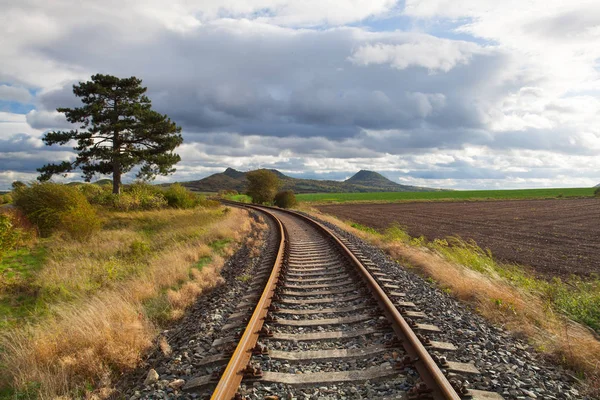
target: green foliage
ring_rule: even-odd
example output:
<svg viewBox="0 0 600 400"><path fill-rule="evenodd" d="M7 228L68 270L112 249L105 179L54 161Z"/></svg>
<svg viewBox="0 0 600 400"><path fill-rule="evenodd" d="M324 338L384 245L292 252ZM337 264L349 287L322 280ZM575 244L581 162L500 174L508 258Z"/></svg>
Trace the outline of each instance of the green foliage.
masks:
<svg viewBox="0 0 600 400"><path fill-rule="evenodd" d="M144 311L149 319L155 323L160 326L164 326L170 321L171 317L171 313L172 309L171 304L168 299L166 293L162 293L156 297L151 298L143 302Z"/></svg>
<svg viewBox="0 0 600 400"><path fill-rule="evenodd" d="M180 157L172 151L183 142L179 127L166 116L151 110L151 101L145 94L147 88L141 86L142 81L136 77L120 78L108 75L96 74L91 77L91 81L83 82L73 86L73 93L82 100L84 106L75 108L57 108L58 112L64 113L69 122L80 125L81 130L61 131L53 131L46 133L42 139L46 145L64 145L74 139L78 143L73 149L78 153L74 162L64 161L59 164L48 164L37 170L41 173L39 180L46 181L56 174L62 174L79 169L88 183L95 175L113 174L113 194L120 193L121 175L129 171L135 166L140 166L138 178L151 179L158 174L165 175L175 172L173 166L180 161Z"/></svg>
<svg viewBox="0 0 600 400"><path fill-rule="evenodd" d="M277 207L284 208L291 208L297 205L297 201L294 192L290 190L281 191L276 194L274 198L274 203Z"/></svg>
<svg viewBox="0 0 600 400"><path fill-rule="evenodd" d="M224 189L226 190L221 190L218 192L218 196L223 198L227 198L231 196L235 196L239 195L238 191L237 190L229 189Z"/></svg>
<svg viewBox="0 0 600 400"><path fill-rule="evenodd" d="M351 223L350 225L354 228L359 230L365 232L372 234L380 234L374 228L370 227L357 223Z"/></svg>
<svg viewBox="0 0 600 400"><path fill-rule="evenodd" d="M94 231L100 228L100 221L95 210L77 187L60 184L46 182L44 183L35 183L28 187L22 187L14 191L14 204L23 211L29 220L36 225L41 236L46 237L58 230L63 230L77 240L84 240L89 238Z"/></svg>
<svg viewBox="0 0 600 400"><path fill-rule="evenodd" d="M386 229L384 236L386 240L391 241L395 240L400 241L404 243L410 243L411 239L412 239L410 235L401 227L396 224Z"/></svg>
<svg viewBox="0 0 600 400"><path fill-rule="evenodd" d="M186 209L193 208L199 205L200 201L198 196L179 184L173 184L163 193L166 199L169 207L174 208L182 209Z"/></svg>
<svg viewBox="0 0 600 400"><path fill-rule="evenodd" d="M244 275L237 276L236 279L237 280L244 283L249 282L252 278L252 276L248 274L244 274Z"/></svg>
<svg viewBox="0 0 600 400"><path fill-rule="evenodd" d="M259 204L272 203L275 196L281 184L279 179L276 174L268 170L263 169L259 170L247 172L246 177L249 183L248 184L247 194L251 197L253 202Z"/></svg>
<svg viewBox="0 0 600 400"><path fill-rule="evenodd" d="M86 205L80 205L59 213L60 223L60 230L67 233L74 239L80 241L85 241L91 238L92 235L101 228L101 222L94 209L89 203Z"/></svg>
<svg viewBox="0 0 600 400"><path fill-rule="evenodd" d="M597 187L594 192L594 194L596 197L600 197L600 187Z"/></svg>
<svg viewBox="0 0 600 400"><path fill-rule="evenodd" d="M21 181L13 181L11 185L14 191L15 190L24 187L28 186L27 185Z"/></svg>
<svg viewBox="0 0 600 400"><path fill-rule="evenodd" d="M168 204L163 192L159 187L142 182L136 182L126 187L123 193L132 197L136 206L135 209L146 210L165 208Z"/></svg>
<svg viewBox="0 0 600 400"><path fill-rule="evenodd" d="M4 204L8 204L12 203L12 194L10 193L5 193L7 194L0 195L0 205Z"/></svg>
<svg viewBox="0 0 600 400"><path fill-rule="evenodd" d="M112 193L108 185L84 184L76 186L86 197L90 203L104 206L119 211L134 211L160 209L168 207L182 209L192 208L198 206L213 208L220 204L214 201L208 200L205 197L192 192L179 184L173 184L168 189L164 190L159 187L142 182L137 182L130 185L125 185L122 193L116 195Z"/></svg>
<svg viewBox="0 0 600 400"><path fill-rule="evenodd" d="M339 203L356 201L375 202L389 202L419 200L427 201L440 200L461 200L512 199L533 199L558 198L560 194L562 198L589 197L594 195L594 188L571 188L559 189L534 189L512 190L487 190L465 191L442 191L420 192L381 192L359 193L316 193L298 194L297 197L300 202L326 202Z"/></svg>
<svg viewBox="0 0 600 400"><path fill-rule="evenodd" d="M0 214L0 260L2 260L3 256L9 251L13 249L16 245L18 240L18 232L15 227L9 215L4 214Z"/></svg>
<svg viewBox="0 0 600 400"><path fill-rule="evenodd" d="M574 320L587 325L600 332L600 280L596 279L585 281L577 277L573 277L567 283L563 282L559 279L555 279L546 289L546 293L551 302L561 311L566 314Z"/></svg>
<svg viewBox="0 0 600 400"><path fill-rule="evenodd" d="M243 194L237 194L239 195L234 195L225 197L226 199L243 203L250 203L252 202L252 198L250 196Z"/></svg>
<svg viewBox="0 0 600 400"><path fill-rule="evenodd" d="M91 204L108 204L111 200L111 191L109 187L105 185L87 184L83 184L76 186L84 195Z"/></svg>

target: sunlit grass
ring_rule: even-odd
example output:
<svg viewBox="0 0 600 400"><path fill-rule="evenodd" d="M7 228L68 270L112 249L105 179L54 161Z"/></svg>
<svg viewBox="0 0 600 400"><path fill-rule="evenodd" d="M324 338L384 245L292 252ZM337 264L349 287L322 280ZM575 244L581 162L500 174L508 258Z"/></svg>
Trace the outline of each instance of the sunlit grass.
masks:
<svg viewBox="0 0 600 400"><path fill-rule="evenodd" d="M87 242L77 242L64 235L55 235L30 248L24 248L4 259L0 265L3 279L0 283L0 315L4 324L0 326L0 385L9 396L53 398L62 395L78 398L113 374L135 366L156 335L158 327L182 316L184 311L202 293L221 283L220 271L225 256L232 253L232 247L241 241L250 228L251 220L245 211L220 207L199 209L126 212L102 211L103 228ZM13 281L18 281L23 300L19 303L14 296L6 300Z"/></svg>

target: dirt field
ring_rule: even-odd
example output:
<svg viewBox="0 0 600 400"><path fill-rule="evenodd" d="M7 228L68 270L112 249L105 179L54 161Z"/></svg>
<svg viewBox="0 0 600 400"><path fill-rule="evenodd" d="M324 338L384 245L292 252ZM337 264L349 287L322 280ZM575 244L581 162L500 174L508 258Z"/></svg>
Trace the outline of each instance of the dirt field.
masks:
<svg viewBox="0 0 600 400"><path fill-rule="evenodd" d="M454 235L467 239L474 239L481 247L490 249L496 258L508 262L531 266L537 272L547 277L556 276L564 277L574 274L585 276L595 273L600 275L600 199L573 199L569 200L516 200L510 201L429 203L327 205L317 206L318 210L382 230L396 222L405 227L411 236L423 235L431 239Z"/></svg>

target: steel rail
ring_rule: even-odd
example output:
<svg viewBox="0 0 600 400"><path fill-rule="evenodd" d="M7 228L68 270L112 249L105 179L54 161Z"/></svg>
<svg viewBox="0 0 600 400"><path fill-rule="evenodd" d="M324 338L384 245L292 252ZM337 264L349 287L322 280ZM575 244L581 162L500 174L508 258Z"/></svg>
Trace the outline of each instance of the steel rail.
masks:
<svg viewBox="0 0 600 400"><path fill-rule="evenodd" d="M369 271L343 242L325 226L309 217L293 211L265 206L256 206L240 203L225 201L229 204L259 210L267 214L276 220L282 232L284 231L283 225L279 219L268 210L275 210L292 215L314 226L328 237L334 241L344 254L358 269L381 308L392 324L392 328L400 339L402 345L410 357L422 380L427 386L430 395L434 400L443 399L461 400L459 396L407 322L387 295ZM259 319L258 314L265 316L270 302L270 296L267 305L263 298L269 290L273 290L282 260L283 254L280 248L276 265L246 330L236 350L211 399L231 400L235 394L243 377L239 371L243 370L250 358L251 354L247 347L242 347L242 342L252 323L257 323L254 319ZM222 393L228 393L229 397L214 397L220 387ZM254 337L253 347L259 337L257 332ZM231 366L235 356L236 360L235 367ZM228 392L224 392L224 388L229 388ZM245 360L243 367L241 360ZM238 349L242 353L238 355ZM260 322L262 327L262 318Z"/></svg>
<svg viewBox="0 0 600 400"><path fill-rule="evenodd" d="M279 210L300 218L315 226L329 237L332 238L350 260L356 265L382 309L384 313L392 323L392 328L401 340L402 345L414 362L414 366L417 370L421 378L428 388L432 390L431 396L435 399L446 399L459 400L461 399L424 346L393 303L368 270L362 263L343 242L327 228L320 223L311 218L296 212L287 210Z"/></svg>
<svg viewBox="0 0 600 400"><path fill-rule="evenodd" d="M252 355L252 352L257 342L273 296L283 261L286 240L286 233L283 225L279 219L269 212L249 205L244 206L250 208L257 209L273 218L277 225L280 239L277 256L272 270L264 289L244 332L213 393L210 400L229 400L233 399L237 392L244 375L244 371L248 364Z"/></svg>

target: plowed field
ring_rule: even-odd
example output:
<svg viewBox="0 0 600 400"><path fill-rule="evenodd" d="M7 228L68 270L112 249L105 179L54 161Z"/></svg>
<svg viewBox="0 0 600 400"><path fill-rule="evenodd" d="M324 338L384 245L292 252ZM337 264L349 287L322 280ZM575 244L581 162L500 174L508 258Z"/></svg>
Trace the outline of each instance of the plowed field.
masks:
<svg viewBox="0 0 600 400"><path fill-rule="evenodd" d="M549 200L523 200L472 202L421 202L397 204L357 204L316 206L320 211L382 230L395 223L405 227L411 236L423 235L429 239L458 235L464 239L473 239L483 248L489 248L498 260L530 266L538 273L546 277L557 276L566 277L572 274L588 276L594 273L600 275L600 199Z"/></svg>

